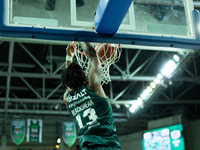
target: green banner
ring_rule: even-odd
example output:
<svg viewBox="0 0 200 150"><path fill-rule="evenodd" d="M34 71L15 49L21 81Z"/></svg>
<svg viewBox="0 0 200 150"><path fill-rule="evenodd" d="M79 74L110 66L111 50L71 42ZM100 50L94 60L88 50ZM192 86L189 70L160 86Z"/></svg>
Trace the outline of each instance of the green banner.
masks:
<svg viewBox="0 0 200 150"><path fill-rule="evenodd" d="M38 119L27 119L27 142L32 142L41 143L42 141L42 120Z"/></svg>
<svg viewBox="0 0 200 150"><path fill-rule="evenodd" d="M62 136L65 143L70 147L75 143L76 139L76 127L75 122L63 122L62 127Z"/></svg>
<svg viewBox="0 0 200 150"><path fill-rule="evenodd" d="M22 143L24 139L25 135L25 120L19 119L14 119L13 121L12 119L11 128L11 135L12 139L14 142L15 143L18 145Z"/></svg>

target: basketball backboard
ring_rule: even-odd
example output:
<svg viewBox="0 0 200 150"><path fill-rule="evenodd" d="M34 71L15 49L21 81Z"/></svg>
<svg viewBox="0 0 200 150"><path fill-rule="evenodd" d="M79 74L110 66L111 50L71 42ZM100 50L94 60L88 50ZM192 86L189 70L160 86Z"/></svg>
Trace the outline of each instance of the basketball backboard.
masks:
<svg viewBox="0 0 200 150"><path fill-rule="evenodd" d="M3 16L0 19L0 37L13 37L31 39L31 38L44 40L67 41L74 41L74 40L95 42L100 43L117 43L129 45L159 46L168 47L178 47L183 48L198 49L199 45L199 33L197 33L197 28L198 20L193 16L199 17L198 12L194 12L193 1L191 0L147 0L134 0L131 4L117 32L114 36L104 35L100 35L92 29L95 25L94 19L96 10L100 0L62 0L58 1L54 0L2 0L0 5ZM112 23L107 25L112 27ZM112 15L110 19L112 20Z"/></svg>
<svg viewBox="0 0 200 150"><path fill-rule="evenodd" d="M63 1L47 0L31 1L33 0L9 0L6 5L9 9L10 11L7 12L6 18L10 18L6 21L6 25L17 26L29 26L42 27L47 27L51 28L77 30L82 30L86 31L87 30L91 31L91 27L95 27L94 18L95 14L99 1L100 0L92 0L94 1L88 0L67 0ZM128 29L133 30L135 30L135 21L131 18L135 18L134 15L134 9L133 4L132 4L120 28L120 29L124 30ZM51 7L47 5L53 5L53 6L52 10L47 9L47 7ZM82 5L77 2L81 1L84 3ZM52 1L52 3L48 4L48 1Z"/></svg>

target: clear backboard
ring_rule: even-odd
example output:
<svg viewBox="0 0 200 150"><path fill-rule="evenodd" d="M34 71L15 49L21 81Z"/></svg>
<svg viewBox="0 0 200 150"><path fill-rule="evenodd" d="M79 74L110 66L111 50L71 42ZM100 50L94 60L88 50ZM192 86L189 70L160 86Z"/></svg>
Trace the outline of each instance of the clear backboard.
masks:
<svg viewBox="0 0 200 150"><path fill-rule="evenodd" d="M24 0L2 0L3 16L1 20L3 23L0 29L0 36L41 39L50 40L60 40L71 41L76 40L106 43L117 43L130 45L134 44L136 45L180 47L187 45L186 48L194 48L190 45L196 46L199 46L197 40L196 22L194 20L194 9L192 0L134 0L131 4L116 34L111 37L108 35L100 35L94 30L95 24L94 17L100 0ZM112 20L112 17L118 17L113 15L109 18ZM8 33L13 30L12 34ZM108 26L112 26L112 24L108 24ZM126 1L121 1L122 3Z"/></svg>
<svg viewBox="0 0 200 150"><path fill-rule="evenodd" d="M59 1L54 0L38 0L34 1L30 0L9 0L6 5L9 11L6 14L6 18L10 18L6 21L6 25L17 26L29 26L55 28L61 29L80 30L91 30L91 27L95 27L94 17L99 1L99 0L72 0L63 0ZM134 8L133 4L132 4L120 28L122 30L130 29L131 31L135 30L135 23ZM48 1L53 2L48 4ZM84 4L78 4L82 2ZM54 7L51 10L50 7Z"/></svg>

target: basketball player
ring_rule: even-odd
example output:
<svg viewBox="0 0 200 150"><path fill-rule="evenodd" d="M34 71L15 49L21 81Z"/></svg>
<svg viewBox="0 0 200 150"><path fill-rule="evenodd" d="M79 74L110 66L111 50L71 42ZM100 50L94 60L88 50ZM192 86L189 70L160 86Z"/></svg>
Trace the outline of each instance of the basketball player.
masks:
<svg viewBox="0 0 200 150"><path fill-rule="evenodd" d="M78 126L79 127L78 136L80 144L81 150L120 150L121 148L116 132L116 128L113 119L111 106L106 98L104 91L101 85L101 78L102 74L101 65L99 59L95 50L89 43L80 43L83 49L89 58L89 71L86 77L84 73L79 65L71 61L74 56L74 45L70 44L66 49L67 56L66 57L66 67L63 71L61 79L62 84L66 91L63 98L65 103L66 104L71 116Z"/></svg>

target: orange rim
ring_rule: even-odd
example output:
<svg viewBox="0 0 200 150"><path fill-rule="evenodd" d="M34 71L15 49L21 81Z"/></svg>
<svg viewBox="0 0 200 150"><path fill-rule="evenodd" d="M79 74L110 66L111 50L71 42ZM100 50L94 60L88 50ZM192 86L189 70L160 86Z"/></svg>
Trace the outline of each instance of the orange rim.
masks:
<svg viewBox="0 0 200 150"><path fill-rule="evenodd" d="M80 54L87 56L87 54L83 52L82 52L75 48L76 52L78 52ZM121 48L121 45L119 43L117 47L114 48L117 49ZM71 42L74 44L77 42L75 41ZM108 44L108 43L107 42L107 44Z"/></svg>
<svg viewBox="0 0 200 150"><path fill-rule="evenodd" d="M76 52L78 52L80 54L87 56L87 54L76 49L75 48Z"/></svg>
<svg viewBox="0 0 200 150"><path fill-rule="evenodd" d="M74 48L76 51L77 52L80 54L87 56L87 54L83 52L79 51L76 47ZM71 42L74 44L77 42L75 41Z"/></svg>

